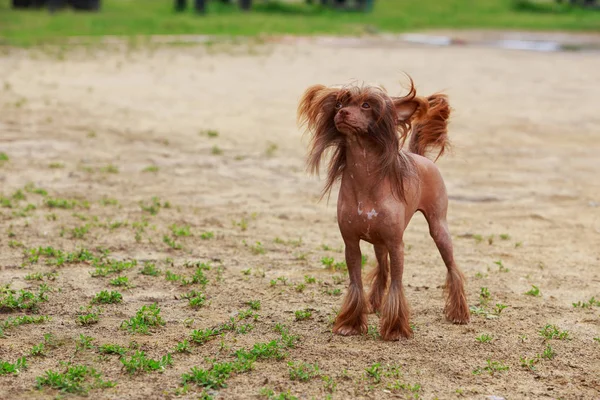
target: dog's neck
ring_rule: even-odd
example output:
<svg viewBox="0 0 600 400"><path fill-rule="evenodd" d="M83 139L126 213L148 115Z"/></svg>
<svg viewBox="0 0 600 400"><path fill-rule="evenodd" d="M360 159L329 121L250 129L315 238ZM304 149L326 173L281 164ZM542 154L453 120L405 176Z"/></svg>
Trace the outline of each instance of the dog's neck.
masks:
<svg viewBox="0 0 600 400"><path fill-rule="evenodd" d="M354 192L373 193L375 188L381 183L381 162L377 151L372 143L365 138L358 135L349 135L346 139L346 162L342 178L342 186L352 186Z"/></svg>

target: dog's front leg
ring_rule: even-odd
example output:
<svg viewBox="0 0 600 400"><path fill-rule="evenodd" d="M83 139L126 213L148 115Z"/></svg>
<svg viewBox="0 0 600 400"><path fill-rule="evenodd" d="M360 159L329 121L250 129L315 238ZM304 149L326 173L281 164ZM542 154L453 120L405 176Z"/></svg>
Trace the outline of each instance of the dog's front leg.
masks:
<svg viewBox="0 0 600 400"><path fill-rule="evenodd" d="M402 337L408 338L412 336L412 330L409 324L409 307L403 290L402 279L404 263L404 243L400 241L400 244L394 244L388 247L390 258L390 285L387 296L382 310L380 332L382 339L387 340L398 340Z"/></svg>
<svg viewBox="0 0 600 400"><path fill-rule="evenodd" d="M350 283L348 289L342 308L337 317L334 325L333 332L342 335L355 335L367 332L367 311L368 309L363 289L361 274L361 252L358 238L357 240L345 241L345 254L347 266L350 278Z"/></svg>

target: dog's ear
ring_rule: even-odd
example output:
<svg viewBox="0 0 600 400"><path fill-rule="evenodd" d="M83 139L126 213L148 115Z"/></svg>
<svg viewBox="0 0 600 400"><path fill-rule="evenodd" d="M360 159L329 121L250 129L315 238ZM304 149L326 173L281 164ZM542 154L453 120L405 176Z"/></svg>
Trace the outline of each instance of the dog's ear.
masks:
<svg viewBox="0 0 600 400"><path fill-rule="evenodd" d="M297 119L300 126L307 122L309 129L315 123L319 115L323 110L333 106L335 104L334 100L335 94L339 89L332 89L320 84L318 85L314 85L308 88L304 93L299 103L297 113Z"/></svg>
<svg viewBox="0 0 600 400"><path fill-rule="evenodd" d="M419 96L415 96L412 98L394 98L393 100L397 115L399 121L403 122L407 122L419 118L427 112L428 106L427 100Z"/></svg>

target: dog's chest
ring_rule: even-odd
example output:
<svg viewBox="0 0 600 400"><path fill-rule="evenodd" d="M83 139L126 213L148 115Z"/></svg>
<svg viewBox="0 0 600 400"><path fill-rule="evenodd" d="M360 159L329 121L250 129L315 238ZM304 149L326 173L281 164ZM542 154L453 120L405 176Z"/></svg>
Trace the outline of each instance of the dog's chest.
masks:
<svg viewBox="0 0 600 400"><path fill-rule="evenodd" d="M343 236L357 236L364 240L371 241L379 241L387 226L388 216L389 213L385 206L375 201L365 200L359 201L343 201L338 204L338 223Z"/></svg>

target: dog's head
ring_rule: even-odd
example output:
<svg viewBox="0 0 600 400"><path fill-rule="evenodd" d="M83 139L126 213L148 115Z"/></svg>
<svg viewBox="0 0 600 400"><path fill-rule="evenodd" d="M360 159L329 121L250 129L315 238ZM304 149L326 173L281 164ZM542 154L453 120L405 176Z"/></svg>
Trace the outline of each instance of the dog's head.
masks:
<svg viewBox="0 0 600 400"><path fill-rule="evenodd" d="M348 86L340 88L332 88L321 85L312 86L305 91L298 108L298 122L306 126L311 135L311 143L307 163L310 172L318 173L322 157L328 149L333 149L333 154L329 164L327 181L323 194L328 192L345 167L345 156L349 138L358 138L368 141L381 160L382 171L397 166L399 149L403 144L410 130L411 122L419 118L427 109L426 100L416 96L416 91L412 79L409 93L403 97L390 97L382 87L366 86ZM399 198L403 198L403 188L399 182L396 191Z"/></svg>
<svg viewBox="0 0 600 400"><path fill-rule="evenodd" d="M330 140L341 139L348 136L357 135L372 139L382 145L389 145L388 141L394 138L404 140L410 121L418 117L422 108L422 99L417 98L412 80L409 94L403 97L390 97L383 88L374 86L350 86L339 88L329 88L322 85L316 85L307 89L300 103L298 110L299 121L306 124L315 137L322 136Z"/></svg>

